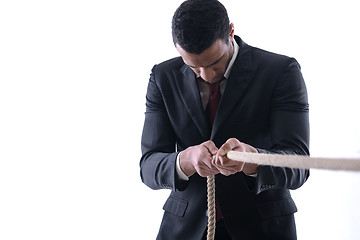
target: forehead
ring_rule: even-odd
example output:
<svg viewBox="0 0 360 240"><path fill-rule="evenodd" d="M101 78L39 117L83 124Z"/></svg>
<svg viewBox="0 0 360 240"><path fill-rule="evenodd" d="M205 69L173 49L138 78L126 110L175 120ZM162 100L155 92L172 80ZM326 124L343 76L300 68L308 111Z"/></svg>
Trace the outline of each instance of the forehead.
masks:
<svg viewBox="0 0 360 240"><path fill-rule="evenodd" d="M195 67L206 67L212 65L222 57L226 51L227 47L226 43L222 40L218 39L207 49L202 52L203 53L197 54L188 53L177 44L176 45L177 49L184 61L188 66Z"/></svg>

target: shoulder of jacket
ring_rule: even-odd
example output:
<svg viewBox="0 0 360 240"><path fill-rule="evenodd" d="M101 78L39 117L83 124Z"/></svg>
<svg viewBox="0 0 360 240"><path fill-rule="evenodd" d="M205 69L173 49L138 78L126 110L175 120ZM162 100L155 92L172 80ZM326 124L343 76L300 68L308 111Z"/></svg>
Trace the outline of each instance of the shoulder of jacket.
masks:
<svg viewBox="0 0 360 240"><path fill-rule="evenodd" d="M255 47L250 46L251 51L250 49L252 55L255 62L262 64L266 64L266 65L275 67L276 66L282 66L287 67L294 64L300 66L296 59L282 54L276 53L262 49Z"/></svg>
<svg viewBox="0 0 360 240"><path fill-rule="evenodd" d="M182 67L183 67L184 63L181 57L177 57L170 59L155 65L153 70L155 70L159 72L165 71L167 72L172 70L179 69Z"/></svg>

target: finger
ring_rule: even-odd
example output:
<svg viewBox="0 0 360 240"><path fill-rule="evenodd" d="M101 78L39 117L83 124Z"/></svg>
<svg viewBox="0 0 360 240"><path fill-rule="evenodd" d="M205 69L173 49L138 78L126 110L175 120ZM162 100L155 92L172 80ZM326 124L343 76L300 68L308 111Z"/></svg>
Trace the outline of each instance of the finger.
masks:
<svg viewBox="0 0 360 240"><path fill-rule="evenodd" d="M212 162L213 156L210 156L210 153L207 152L206 156L200 157L198 161L194 164L194 166L199 175L203 177L206 176L210 176L219 173L218 169L212 164Z"/></svg>
<svg viewBox="0 0 360 240"><path fill-rule="evenodd" d="M213 141L209 140L209 141L203 143L203 146L208 149L209 153L212 155L218 154L217 153L218 149Z"/></svg>
<svg viewBox="0 0 360 240"><path fill-rule="evenodd" d="M224 156L230 151L240 146L240 141L235 138L231 138L227 140L220 148L218 152L218 153L220 156Z"/></svg>
<svg viewBox="0 0 360 240"><path fill-rule="evenodd" d="M227 176L234 174L238 172L236 169L228 168L226 168L218 167L218 170L220 174Z"/></svg>
<svg viewBox="0 0 360 240"><path fill-rule="evenodd" d="M206 165L207 168L213 171L217 169L216 168L213 164L213 160L214 156L210 156L209 158L204 159L203 164Z"/></svg>
<svg viewBox="0 0 360 240"><path fill-rule="evenodd" d="M223 157L217 155L214 159L213 161L213 165L218 169L224 171L232 171L239 172L243 170L245 163L240 161L234 161L226 157L227 156Z"/></svg>
<svg viewBox="0 0 360 240"><path fill-rule="evenodd" d="M211 169L204 165L200 167L197 170L198 174L202 177L205 177L214 175L219 173L219 170L217 168Z"/></svg>
<svg viewBox="0 0 360 240"><path fill-rule="evenodd" d="M221 156L218 154L215 156L214 157L212 163L215 165L220 165L224 167L229 167L236 166L243 163L244 162L239 161L235 161L231 159L228 158L227 155L223 156Z"/></svg>

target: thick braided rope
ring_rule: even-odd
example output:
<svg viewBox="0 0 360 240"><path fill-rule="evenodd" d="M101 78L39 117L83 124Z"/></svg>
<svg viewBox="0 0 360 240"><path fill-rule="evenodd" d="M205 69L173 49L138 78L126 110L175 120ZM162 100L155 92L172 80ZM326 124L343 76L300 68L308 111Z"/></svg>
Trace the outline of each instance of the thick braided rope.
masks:
<svg viewBox="0 0 360 240"><path fill-rule="evenodd" d="M337 170L356 171L360 171L360 158L328 158L312 157L300 155L290 155L270 154L248 153L233 151L227 152L227 157L230 159L250 163L254 163L260 165L268 165L273 166L294 168L307 169L314 168L318 169Z"/></svg>
<svg viewBox="0 0 360 240"><path fill-rule="evenodd" d="M233 151L227 152L227 157L230 159L250 163L254 163L260 165L267 165L280 167L284 167L306 169L314 168L319 169L335 170L354 171L360 171L360 158L325 158L313 157L298 155L290 155L270 154L248 153ZM215 218L215 181L214 176L207 177L208 205L208 227L207 240L213 240L215 235L215 227L216 223Z"/></svg>
<svg viewBox="0 0 360 240"><path fill-rule="evenodd" d="M207 191L208 211L208 223L207 240L213 240L215 236L216 215L215 206L215 180L214 176L208 176L207 179Z"/></svg>

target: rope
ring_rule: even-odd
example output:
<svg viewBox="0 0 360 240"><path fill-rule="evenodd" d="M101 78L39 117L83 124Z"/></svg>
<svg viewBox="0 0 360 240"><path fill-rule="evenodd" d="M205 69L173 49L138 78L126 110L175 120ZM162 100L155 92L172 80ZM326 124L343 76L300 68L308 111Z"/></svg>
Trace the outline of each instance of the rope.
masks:
<svg viewBox="0 0 360 240"><path fill-rule="evenodd" d="M208 225L207 236L207 240L213 240L215 236L216 215L215 206L215 180L214 176L208 176L207 179L207 189L208 209Z"/></svg>
<svg viewBox="0 0 360 240"><path fill-rule="evenodd" d="M308 169L312 168L321 169L333 170L356 171L360 171L360 158L326 158L312 157L300 155L292 155L270 154L249 153L233 151L227 152L227 157L232 160L258 164L259 165L268 165L272 166L293 168ZM207 187L208 209L208 225L207 240L213 240L215 236L215 228L216 222L215 217L216 213L215 208L215 180L214 176L208 176L207 179Z"/></svg>
<svg viewBox="0 0 360 240"><path fill-rule="evenodd" d="M321 169L333 170L356 171L360 171L360 158L328 158L312 157L300 155L292 155L270 154L247 153L243 152L231 151L226 154L229 159L250 163L254 163L260 165L268 165L272 166L293 168L308 169L312 168Z"/></svg>

